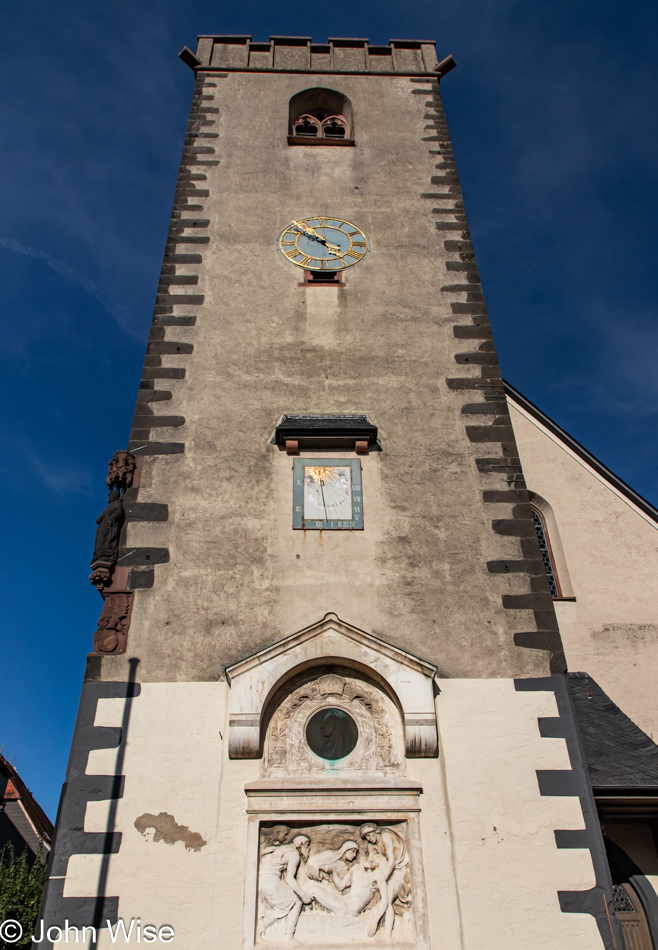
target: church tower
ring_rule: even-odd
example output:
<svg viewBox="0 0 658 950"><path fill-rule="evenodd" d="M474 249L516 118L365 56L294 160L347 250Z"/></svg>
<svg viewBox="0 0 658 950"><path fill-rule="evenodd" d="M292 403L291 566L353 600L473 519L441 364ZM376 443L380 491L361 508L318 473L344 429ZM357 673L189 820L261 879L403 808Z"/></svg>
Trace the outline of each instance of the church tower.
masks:
<svg viewBox="0 0 658 950"><path fill-rule="evenodd" d="M110 464L108 507L99 520L92 576L104 602L87 667L43 911L43 927L96 926L99 946L111 946L116 921L182 948L253 950L296 944L316 950L346 948L591 950L619 946L608 869L565 674L565 659L509 415L439 91L439 79L455 65L450 56L438 63L433 41L393 40L386 47L338 37L318 46L306 37L200 36L197 53L180 54L196 75L192 105L131 438Z"/></svg>

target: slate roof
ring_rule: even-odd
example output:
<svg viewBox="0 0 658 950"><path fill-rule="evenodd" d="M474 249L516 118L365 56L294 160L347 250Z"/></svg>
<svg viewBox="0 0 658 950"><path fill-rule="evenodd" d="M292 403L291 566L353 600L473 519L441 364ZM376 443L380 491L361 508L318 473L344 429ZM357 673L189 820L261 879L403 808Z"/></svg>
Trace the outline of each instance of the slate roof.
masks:
<svg viewBox="0 0 658 950"><path fill-rule="evenodd" d="M300 428L327 429L338 428L342 429L346 428L350 429L363 427L374 428L366 415L324 415L308 414L306 415L284 415L279 425Z"/></svg>
<svg viewBox="0 0 658 950"><path fill-rule="evenodd" d="M332 438L360 439L367 440L372 447L378 443L377 434L378 430L376 426L372 424L366 415L328 415L306 414L304 415L283 415L270 442L274 444L284 445L286 439L313 438L314 436Z"/></svg>
<svg viewBox="0 0 658 950"><path fill-rule="evenodd" d="M587 673L568 673L568 680L575 707L591 782L594 789L609 790L613 788L646 789L649 793L658 795L658 747L607 695Z"/></svg>

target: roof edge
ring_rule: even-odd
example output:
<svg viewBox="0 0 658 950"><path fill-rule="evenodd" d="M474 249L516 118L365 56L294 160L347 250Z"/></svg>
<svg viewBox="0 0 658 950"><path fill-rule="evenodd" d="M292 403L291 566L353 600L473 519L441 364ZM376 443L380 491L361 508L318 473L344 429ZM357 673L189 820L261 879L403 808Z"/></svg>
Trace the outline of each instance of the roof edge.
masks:
<svg viewBox="0 0 658 950"><path fill-rule="evenodd" d="M55 831L52 823L23 781L14 766L0 753L0 766L8 775L14 786L18 795L18 800L36 829L37 834L41 836L49 848Z"/></svg>
<svg viewBox="0 0 658 950"><path fill-rule="evenodd" d="M577 455L644 513L658 524L658 510L649 502L609 469L583 446L524 396L508 382L504 380L505 393L564 443Z"/></svg>

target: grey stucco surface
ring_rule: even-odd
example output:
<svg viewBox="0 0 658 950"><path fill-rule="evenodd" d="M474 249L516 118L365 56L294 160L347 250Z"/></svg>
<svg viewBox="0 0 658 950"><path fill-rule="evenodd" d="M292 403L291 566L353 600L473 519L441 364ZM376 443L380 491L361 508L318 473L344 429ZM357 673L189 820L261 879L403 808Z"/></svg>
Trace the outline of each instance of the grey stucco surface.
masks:
<svg viewBox="0 0 658 950"><path fill-rule="evenodd" d="M500 455L500 445L470 441L462 408L474 394L448 388L446 378L477 376L481 366L457 365L455 357L473 344L455 337L453 303L467 299L463 274L448 273L445 240L461 233L437 230L435 207L453 208L460 192L432 184L440 160L434 127L437 81L397 76L232 72L201 77L205 105L213 110L212 165L202 168L208 193L200 209L183 216L207 223L184 233L209 236L201 264L177 264L176 274L198 276L197 305L174 304L175 315L196 312L196 324L166 327L166 339L193 345L193 352L162 355L162 367L185 367L185 379L156 380L155 387L173 392L165 412L177 418L176 427L157 429L157 439L184 444L184 453L146 457L138 501L169 506L166 524L128 524L127 547L168 547L170 561L157 566L153 588L136 591L127 655L140 657L140 680L210 680L222 677L225 667L334 611L343 619L436 664L443 676L500 677L547 675L548 652L514 645L514 633L536 630L532 597L526 609L505 609L502 597L530 594L530 580L524 572L489 573L487 563L521 558L519 538L492 531L492 519L512 518L514 503L487 505L482 492L510 488L505 474L478 470L475 457ZM268 440L284 413L364 413L378 428L383 450L363 458L364 532L301 532L292 530L292 461ZM370 238L368 258L346 272L344 288L302 286L302 271L283 259L277 248L277 236L293 219L330 214L357 224ZM354 115L355 148L290 147L287 143L288 101L296 92L316 86L334 88L350 98ZM104 657L102 678L115 680L125 675L126 657ZM181 242L180 252L198 250Z"/></svg>

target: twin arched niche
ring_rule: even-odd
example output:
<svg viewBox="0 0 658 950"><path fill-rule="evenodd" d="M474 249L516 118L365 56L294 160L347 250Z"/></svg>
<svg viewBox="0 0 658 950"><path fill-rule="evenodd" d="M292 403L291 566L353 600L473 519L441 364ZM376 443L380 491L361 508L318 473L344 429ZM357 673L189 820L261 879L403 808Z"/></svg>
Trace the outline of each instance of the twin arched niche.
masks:
<svg viewBox="0 0 658 950"><path fill-rule="evenodd" d="M297 140L324 140L328 142L353 141L353 116L351 102L346 96L334 90L319 87L305 90L291 97L289 104L289 118L288 137Z"/></svg>
<svg viewBox="0 0 658 950"><path fill-rule="evenodd" d="M434 757L439 753L433 681L437 668L340 620L335 614L328 614L318 623L227 669L230 690L228 743L230 758L263 758L263 775L349 771L387 774L404 771L404 757Z"/></svg>

